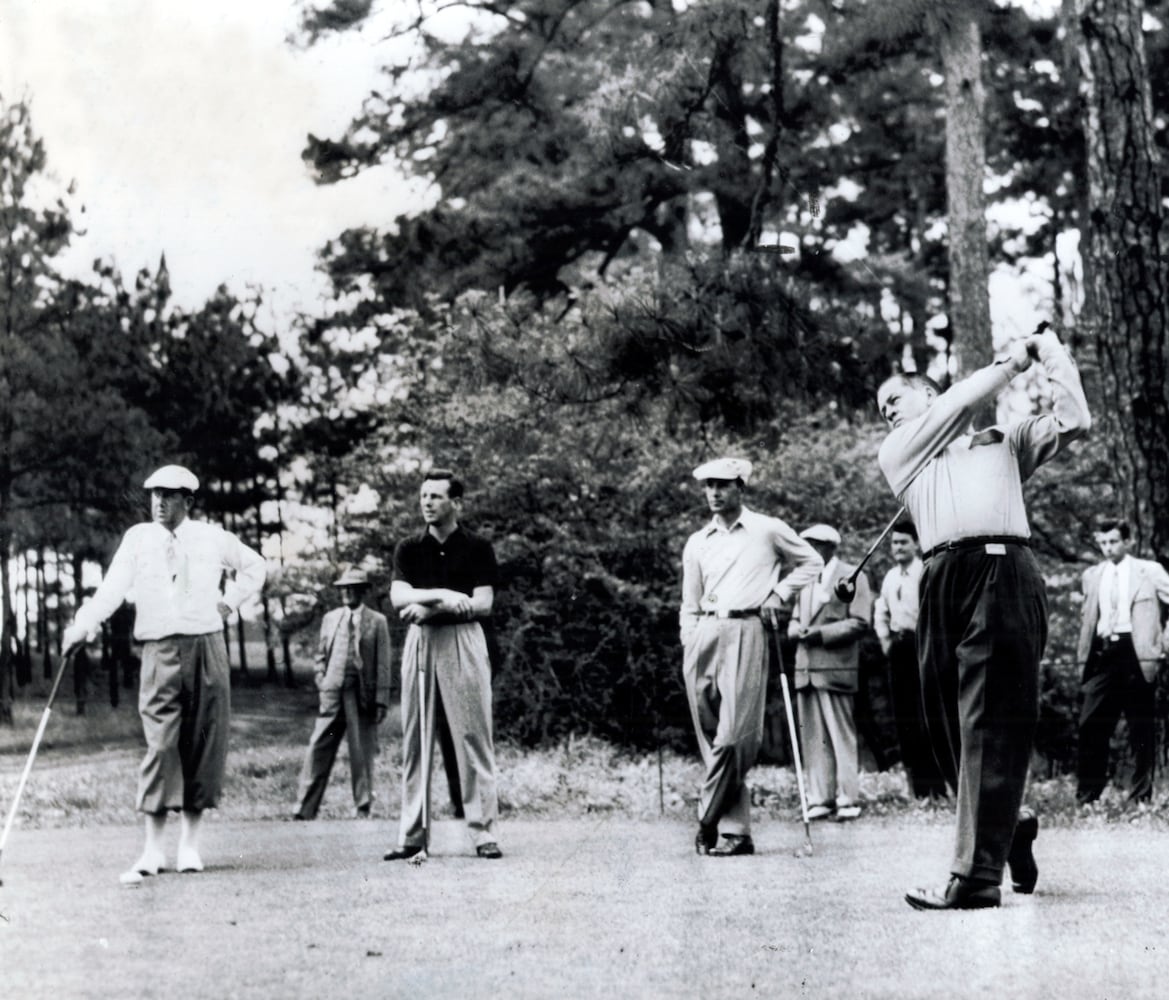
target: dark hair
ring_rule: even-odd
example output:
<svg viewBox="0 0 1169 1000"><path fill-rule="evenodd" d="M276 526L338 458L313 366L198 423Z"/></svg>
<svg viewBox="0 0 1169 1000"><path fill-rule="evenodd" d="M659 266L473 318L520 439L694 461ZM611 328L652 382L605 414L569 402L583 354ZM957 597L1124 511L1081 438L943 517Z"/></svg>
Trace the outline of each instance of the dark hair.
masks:
<svg viewBox="0 0 1169 1000"><path fill-rule="evenodd" d="M1130 538L1130 527L1127 521L1122 518L1110 517L1101 517L1097 519L1096 530L1100 533L1105 533L1115 530L1119 532L1122 539L1127 540Z"/></svg>
<svg viewBox="0 0 1169 1000"><path fill-rule="evenodd" d="M913 521L908 518L900 518L893 524L892 533L908 535L916 542L918 541L918 535L916 527Z"/></svg>
<svg viewBox="0 0 1169 1000"><path fill-rule="evenodd" d="M462 481L456 477L453 471L445 468L435 468L428 471L424 476L422 481L447 481L449 485L448 494L451 499L460 499L464 493L464 487Z"/></svg>

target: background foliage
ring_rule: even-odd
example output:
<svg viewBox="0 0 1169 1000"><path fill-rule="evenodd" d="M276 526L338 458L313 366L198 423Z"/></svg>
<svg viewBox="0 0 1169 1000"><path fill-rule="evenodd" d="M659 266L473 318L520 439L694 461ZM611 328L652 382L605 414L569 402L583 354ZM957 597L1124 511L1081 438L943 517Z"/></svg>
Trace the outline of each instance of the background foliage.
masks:
<svg viewBox="0 0 1169 1000"><path fill-rule="evenodd" d="M272 574L264 609L270 679L280 645L286 666L333 597L327 585L342 562L364 562L386 586L394 543L416 528L418 475L432 463L456 467L468 482L467 524L494 539L504 575L493 629L497 728L526 745L587 733L639 747L692 740L680 684L676 623L681 545L706 517L689 469L717 453L745 454L757 465L748 503L800 526L827 520L845 535L843 557L857 559L897 508L874 466L881 433L870 401L882 377L903 366L959 375L959 359L990 353L989 332L954 325L943 135L947 109L940 41L953 5L797 0L626 3L613 0L468 1L456 29L440 4L398 5L386 42L385 82L335 137L310 136L303 159L324 185L381 162L428 180L434 198L386 231L351 228L320 249L334 298L278 331L263 320L263 293L219 293L198 310L173 305L165 263L127 283L112 262L98 262L89 281L60 279L52 260L71 232L68 197L45 210L25 190L46 165L25 105L6 105L1 207L36 237L0 246L10 277L1 342L0 543L21 578L5 580L5 657L51 647L54 622L76 603L82 560L101 560L139 507L141 473L162 461L188 461L207 482L205 512L259 543L284 537L294 508L317 530ZM1086 336L1084 282L1067 240L1087 227L1083 124L1066 22L979 2L985 108L989 267L998 274L1041 273L1052 291L1044 304L1078 357L1096 401L1101 359ZM1053 771L1068 766L1079 668L1072 662L1079 572L1093 560L1092 518L1124 502L1107 439L1096 436L1041 472L1028 487L1033 532L1050 585L1052 622L1039 749ZM1153 145L1163 150L1169 76L1162 3L1149 3L1146 37ZM375 16L373 4L347 1L306 7L302 45ZM1043 379L1029 379L1003 405L1015 414L1045 403ZM11 669L0 671L0 716L15 694ZM870 564L874 583L889 565L882 552ZM61 562L56 593L43 568Z"/></svg>

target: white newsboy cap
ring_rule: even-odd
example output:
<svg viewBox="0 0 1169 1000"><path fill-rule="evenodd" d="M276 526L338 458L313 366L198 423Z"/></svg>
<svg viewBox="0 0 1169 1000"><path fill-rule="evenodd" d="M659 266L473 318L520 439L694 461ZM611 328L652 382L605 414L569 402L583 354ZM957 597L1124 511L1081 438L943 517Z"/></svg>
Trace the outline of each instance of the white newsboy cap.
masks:
<svg viewBox="0 0 1169 1000"><path fill-rule="evenodd" d="M178 465L166 465L153 472L146 480L143 485L145 489L187 490L193 493L198 490L199 482L196 476L186 468Z"/></svg>
<svg viewBox="0 0 1169 1000"><path fill-rule="evenodd" d="M822 523L811 526L800 532L800 536L811 541L817 541L839 546L841 540L841 536L835 529L828 525Z"/></svg>
<svg viewBox="0 0 1169 1000"><path fill-rule="evenodd" d="M725 457L706 462L693 470L693 477L699 481L712 480L729 480L741 479L745 484L748 480L753 468L751 461L740 458Z"/></svg>

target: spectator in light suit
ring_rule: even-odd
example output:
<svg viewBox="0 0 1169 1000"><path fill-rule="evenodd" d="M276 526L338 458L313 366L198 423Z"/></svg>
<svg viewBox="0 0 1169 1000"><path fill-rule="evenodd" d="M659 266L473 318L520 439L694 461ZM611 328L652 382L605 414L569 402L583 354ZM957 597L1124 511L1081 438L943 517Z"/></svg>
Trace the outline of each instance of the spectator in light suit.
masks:
<svg viewBox="0 0 1169 1000"><path fill-rule="evenodd" d="M856 568L835 558L842 537L827 524L817 524L800 533L825 561L817 581L801 589L787 634L797 641L794 686L797 692L800 737L808 783L808 819L852 820L860 816L859 771L854 701L858 685L859 641L868 629L874 600L865 574L858 574L854 599L847 605L834 594L837 581L849 577Z"/></svg>
<svg viewBox="0 0 1169 1000"><path fill-rule="evenodd" d="M1083 666L1082 690L1083 699L1079 723L1077 797L1081 804L1097 800L1107 782L1110 738L1122 711L1125 716L1134 759L1130 801L1150 801L1152 794L1155 758L1155 679L1167 651L1162 630L1162 608L1169 605L1169 574L1158 562L1131 557L1130 525L1120 520L1106 520L1099 523L1095 539L1106 559L1084 572L1082 618L1077 659Z"/></svg>

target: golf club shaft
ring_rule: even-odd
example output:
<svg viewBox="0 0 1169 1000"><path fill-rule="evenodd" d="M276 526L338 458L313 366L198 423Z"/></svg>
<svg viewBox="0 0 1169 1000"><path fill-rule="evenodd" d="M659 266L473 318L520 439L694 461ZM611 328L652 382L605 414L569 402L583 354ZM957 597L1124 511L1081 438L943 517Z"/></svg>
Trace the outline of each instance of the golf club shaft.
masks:
<svg viewBox="0 0 1169 1000"><path fill-rule="evenodd" d="M869 560L898 522L907 512L907 507L902 505L867 551L848 579L850 583L854 583Z"/></svg>
<svg viewBox="0 0 1169 1000"><path fill-rule="evenodd" d="M777 632L773 631L772 635L776 654L786 715L788 724L801 807L801 813L807 837L810 843L810 834L806 796L798 736L787 677L784 670L781 649Z"/></svg>
<svg viewBox="0 0 1169 1000"><path fill-rule="evenodd" d="M420 661L418 673L419 694L418 698L419 712L419 732L421 744L422 764L422 803L423 853L429 852L429 816L431 747L428 737L428 695L426 687L426 671Z"/></svg>
<svg viewBox="0 0 1169 1000"><path fill-rule="evenodd" d="M59 689L65 671L75 655L75 651L70 651L66 656L62 657L55 676L21 775L0 836L0 855L1 857L14 822L22 795L31 771L32 766L51 714L51 707Z"/></svg>

